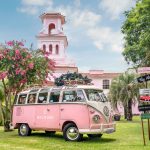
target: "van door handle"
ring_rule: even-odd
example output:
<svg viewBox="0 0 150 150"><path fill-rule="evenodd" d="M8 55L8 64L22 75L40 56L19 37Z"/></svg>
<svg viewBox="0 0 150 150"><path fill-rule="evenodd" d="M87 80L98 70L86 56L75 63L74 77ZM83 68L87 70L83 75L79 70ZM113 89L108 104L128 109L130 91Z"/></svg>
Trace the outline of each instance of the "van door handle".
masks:
<svg viewBox="0 0 150 150"><path fill-rule="evenodd" d="M62 111L65 109L63 108L59 109Z"/></svg>
<svg viewBox="0 0 150 150"><path fill-rule="evenodd" d="M49 111L51 110L47 108L47 111Z"/></svg>

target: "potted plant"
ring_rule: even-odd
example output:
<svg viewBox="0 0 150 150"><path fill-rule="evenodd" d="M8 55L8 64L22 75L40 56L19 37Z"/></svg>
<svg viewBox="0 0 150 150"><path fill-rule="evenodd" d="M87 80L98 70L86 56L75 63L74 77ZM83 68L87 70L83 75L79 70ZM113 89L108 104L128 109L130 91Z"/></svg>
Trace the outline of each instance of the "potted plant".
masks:
<svg viewBox="0 0 150 150"><path fill-rule="evenodd" d="M118 112L117 114L114 114L114 120L116 121L120 121L121 116Z"/></svg>

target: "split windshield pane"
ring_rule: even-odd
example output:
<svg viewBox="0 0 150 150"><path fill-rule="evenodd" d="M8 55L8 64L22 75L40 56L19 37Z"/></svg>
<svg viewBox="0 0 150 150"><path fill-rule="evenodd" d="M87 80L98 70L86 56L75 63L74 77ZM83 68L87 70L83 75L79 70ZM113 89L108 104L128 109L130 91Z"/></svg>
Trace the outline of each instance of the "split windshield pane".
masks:
<svg viewBox="0 0 150 150"><path fill-rule="evenodd" d="M104 92L103 94L101 90L91 89L85 89L85 92L89 101L93 101L104 102L108 101L105 95L104 96Z"/></svg>

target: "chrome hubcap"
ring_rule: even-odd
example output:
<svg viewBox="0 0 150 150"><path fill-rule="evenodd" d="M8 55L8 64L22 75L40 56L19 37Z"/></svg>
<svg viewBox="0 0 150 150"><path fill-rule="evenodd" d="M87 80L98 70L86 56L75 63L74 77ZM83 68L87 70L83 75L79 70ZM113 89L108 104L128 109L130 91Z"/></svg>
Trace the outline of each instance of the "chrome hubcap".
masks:
<svg viewBox="0 0 150 150"><path fill-rule="evenodd" d="M69 129L68 127L67 133L67 137L71 140L76 140L78 138L79 134L78 129L75 127L70 127Z"/></svg>
<svg viewBox="0 0 150 150"><path fill-rule="evenodd" d="M20 131L21 135L25 135L27 131L27 129L26 124L25 126L24 124L20 126Z"/></svg>

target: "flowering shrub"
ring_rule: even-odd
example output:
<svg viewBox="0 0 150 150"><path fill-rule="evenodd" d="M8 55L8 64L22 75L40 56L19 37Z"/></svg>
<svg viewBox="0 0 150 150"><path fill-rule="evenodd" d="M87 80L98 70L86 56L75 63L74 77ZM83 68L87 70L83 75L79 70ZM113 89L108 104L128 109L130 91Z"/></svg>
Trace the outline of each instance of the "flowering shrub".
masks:
<svg viewBox="0 0 150 150"><path fill-rule="evenodd" d="M0 80L2 81L4 89L5 95L5 105L9 110L11 107L11 98L13 94L14 96L27 85L32 84L42 83L45 82L47 76L51 69L52 71L54 66L54 61L48 59L46 52L42 50L31 51L24 47L24 43L19 41L10 41L3 45L0 49Z"/></svg>
<svg viewBox="0 0 150 150"><path fill-rule="evenodd" d="M91 84L91 81L93 81L86 76L84 77L85 76L81 76L83 75L79 73L79 74L75 72L73 73L62 74L59 78L55 78L55 85L57 86L68 85L72 85L79 84L84 85Z"/></svg>

